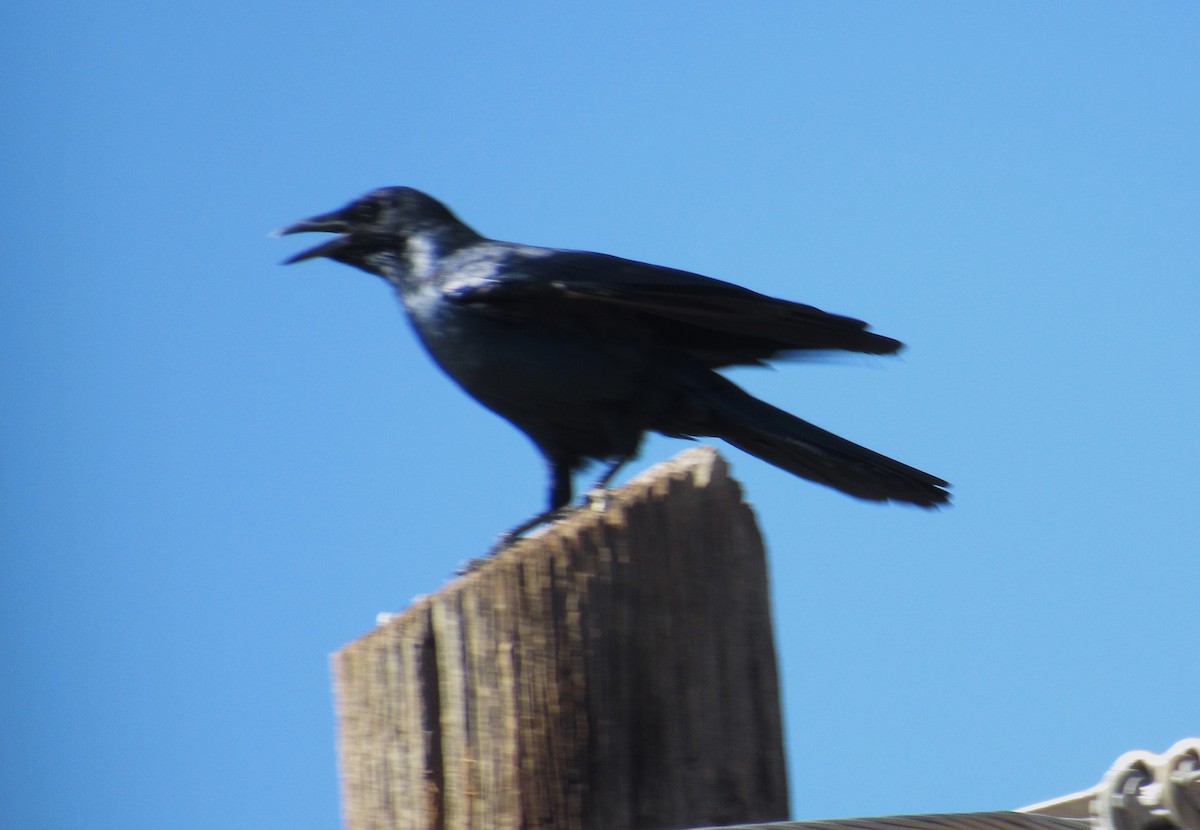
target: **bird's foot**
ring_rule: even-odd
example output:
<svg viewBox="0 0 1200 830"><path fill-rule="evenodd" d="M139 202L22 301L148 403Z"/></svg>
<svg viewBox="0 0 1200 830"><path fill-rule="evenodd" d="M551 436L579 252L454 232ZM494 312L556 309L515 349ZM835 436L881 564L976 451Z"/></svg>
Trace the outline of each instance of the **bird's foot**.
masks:
<svg viewBox="0 0 1200 830"><path fill-rule="evenodd" d="M579 504L546 511L536 515L498 536L490 549L481 557L467 559L458 566L455 573L460 576L474 572L497 554L522 538L527 532L556 521L586 508L600 513L608 509L609 501L609 489L599 485L585 493Z"/></svg>
<svg viewBox="0 0 1200 830"><path fill-rule="evenodd" d="M608 508L610 501L610 490L602 486L598 486L586 492L579 506L579 509L589 509L596 512L605 512Z"/></svg>
<svg viewBox="0 0 1200 830"><path fill-rule="evenodd" d="M577 508L571 507L563 507L540 513L521 523L500 535L485 555L481 558L469 560L460 567L459 572L469 572L475 569L484 562L523 537L526 533L543 525L551 523L572 513Z"/></svg>

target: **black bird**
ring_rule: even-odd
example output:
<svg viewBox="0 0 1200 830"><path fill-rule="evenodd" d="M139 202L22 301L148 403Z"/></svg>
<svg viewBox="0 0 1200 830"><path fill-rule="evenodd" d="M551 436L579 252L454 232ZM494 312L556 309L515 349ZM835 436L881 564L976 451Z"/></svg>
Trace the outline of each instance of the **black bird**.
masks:
<svg viewBox="0 0 1200 830"><path fill-rule="evenodd" d="M439 366L470 395L527 434L546 459L550 473L549 508L501 537L506 541L558 515L572 500L572 474L592 459L609 463L596 487L603 487L623 464L636 457L643 434L650 430L672 437L714 436L789 472L865 500L905 502L929 508L948 501L947 482L834 435L755 398L713 370L728 366L757 364L795 352L836 350L889 355L901 349L901 342L869 331L865 323L684 271L594 253L529 246L483 238L429 195L404 186L377 189L337 210L289 225L275 233L328 232L339 236L286 259L285 264L324 256L382 277L395 288L420 339Z"/></svg>

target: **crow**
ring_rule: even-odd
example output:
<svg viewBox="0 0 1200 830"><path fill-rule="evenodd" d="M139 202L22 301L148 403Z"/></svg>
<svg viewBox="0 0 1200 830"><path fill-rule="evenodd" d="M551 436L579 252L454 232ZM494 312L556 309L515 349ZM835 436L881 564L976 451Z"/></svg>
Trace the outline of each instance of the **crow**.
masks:
<svg viewBox="0 0 1200 830"><path fill-rule="evenodd" d="M382 277L396 290L418 337L435 362L472 397L525 433L541 452L549 468L549 507L502 535L498 549L533 528L562 515L572 499L572 475L592 460L608 464L594 487L604 488L622 465L635 458L647 430L675 438L716 437L786 471L865 500L902 502L929 508L948 502L947 481L851 442L755 398L716 371L724 367L760 364L795 353L838 351L882 355L895 354L903 344L870 331L864 322L692 273L597 253L532 246L488 239L475 232L432 196L408 187L385 187L371 192L334 211L288 225L274 235L319 231L337 236L287 259L284 264L325 257Z"/></svg>

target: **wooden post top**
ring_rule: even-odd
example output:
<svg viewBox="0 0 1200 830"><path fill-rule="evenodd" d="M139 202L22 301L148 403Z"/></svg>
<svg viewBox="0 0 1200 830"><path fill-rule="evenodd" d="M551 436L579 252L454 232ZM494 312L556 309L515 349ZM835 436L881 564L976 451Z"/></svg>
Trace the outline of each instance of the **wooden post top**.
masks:
<svg viewBox="0 0 1200 830"><path fill-rule="evenodd" d="M689 450L608 492L604 510L582 509L516 544L333 655L344 810L347 829L396 828L455 830L462 828L644 828L648 830L784 820L787 816L786 780L764 549L751 512L722 459L710 447Z"/></svg>

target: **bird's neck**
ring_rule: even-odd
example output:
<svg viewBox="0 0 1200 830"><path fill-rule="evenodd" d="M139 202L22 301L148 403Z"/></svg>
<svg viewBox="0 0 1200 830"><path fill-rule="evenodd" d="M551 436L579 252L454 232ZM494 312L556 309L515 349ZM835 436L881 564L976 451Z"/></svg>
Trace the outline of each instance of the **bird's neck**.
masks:
<svg viewBox="0 0 1200 830"><path fill-rule="evenodd" d="M410 277L419 280L427 280L432 276L436 269L441 253L437 238L428 234L417 234L408 237L401 253L404 261L405 270Z"/></svg>
<svg viewBox="0 0 1200 830"><path fill-rule="evenodd" d="M419 280L430 278L437 269L440 261L463 249L481 241L482 237L465 225L458 223L452 225L445 224L411 233L406 239L401 254L404 260L407 272L410 276Z"/></svg>

